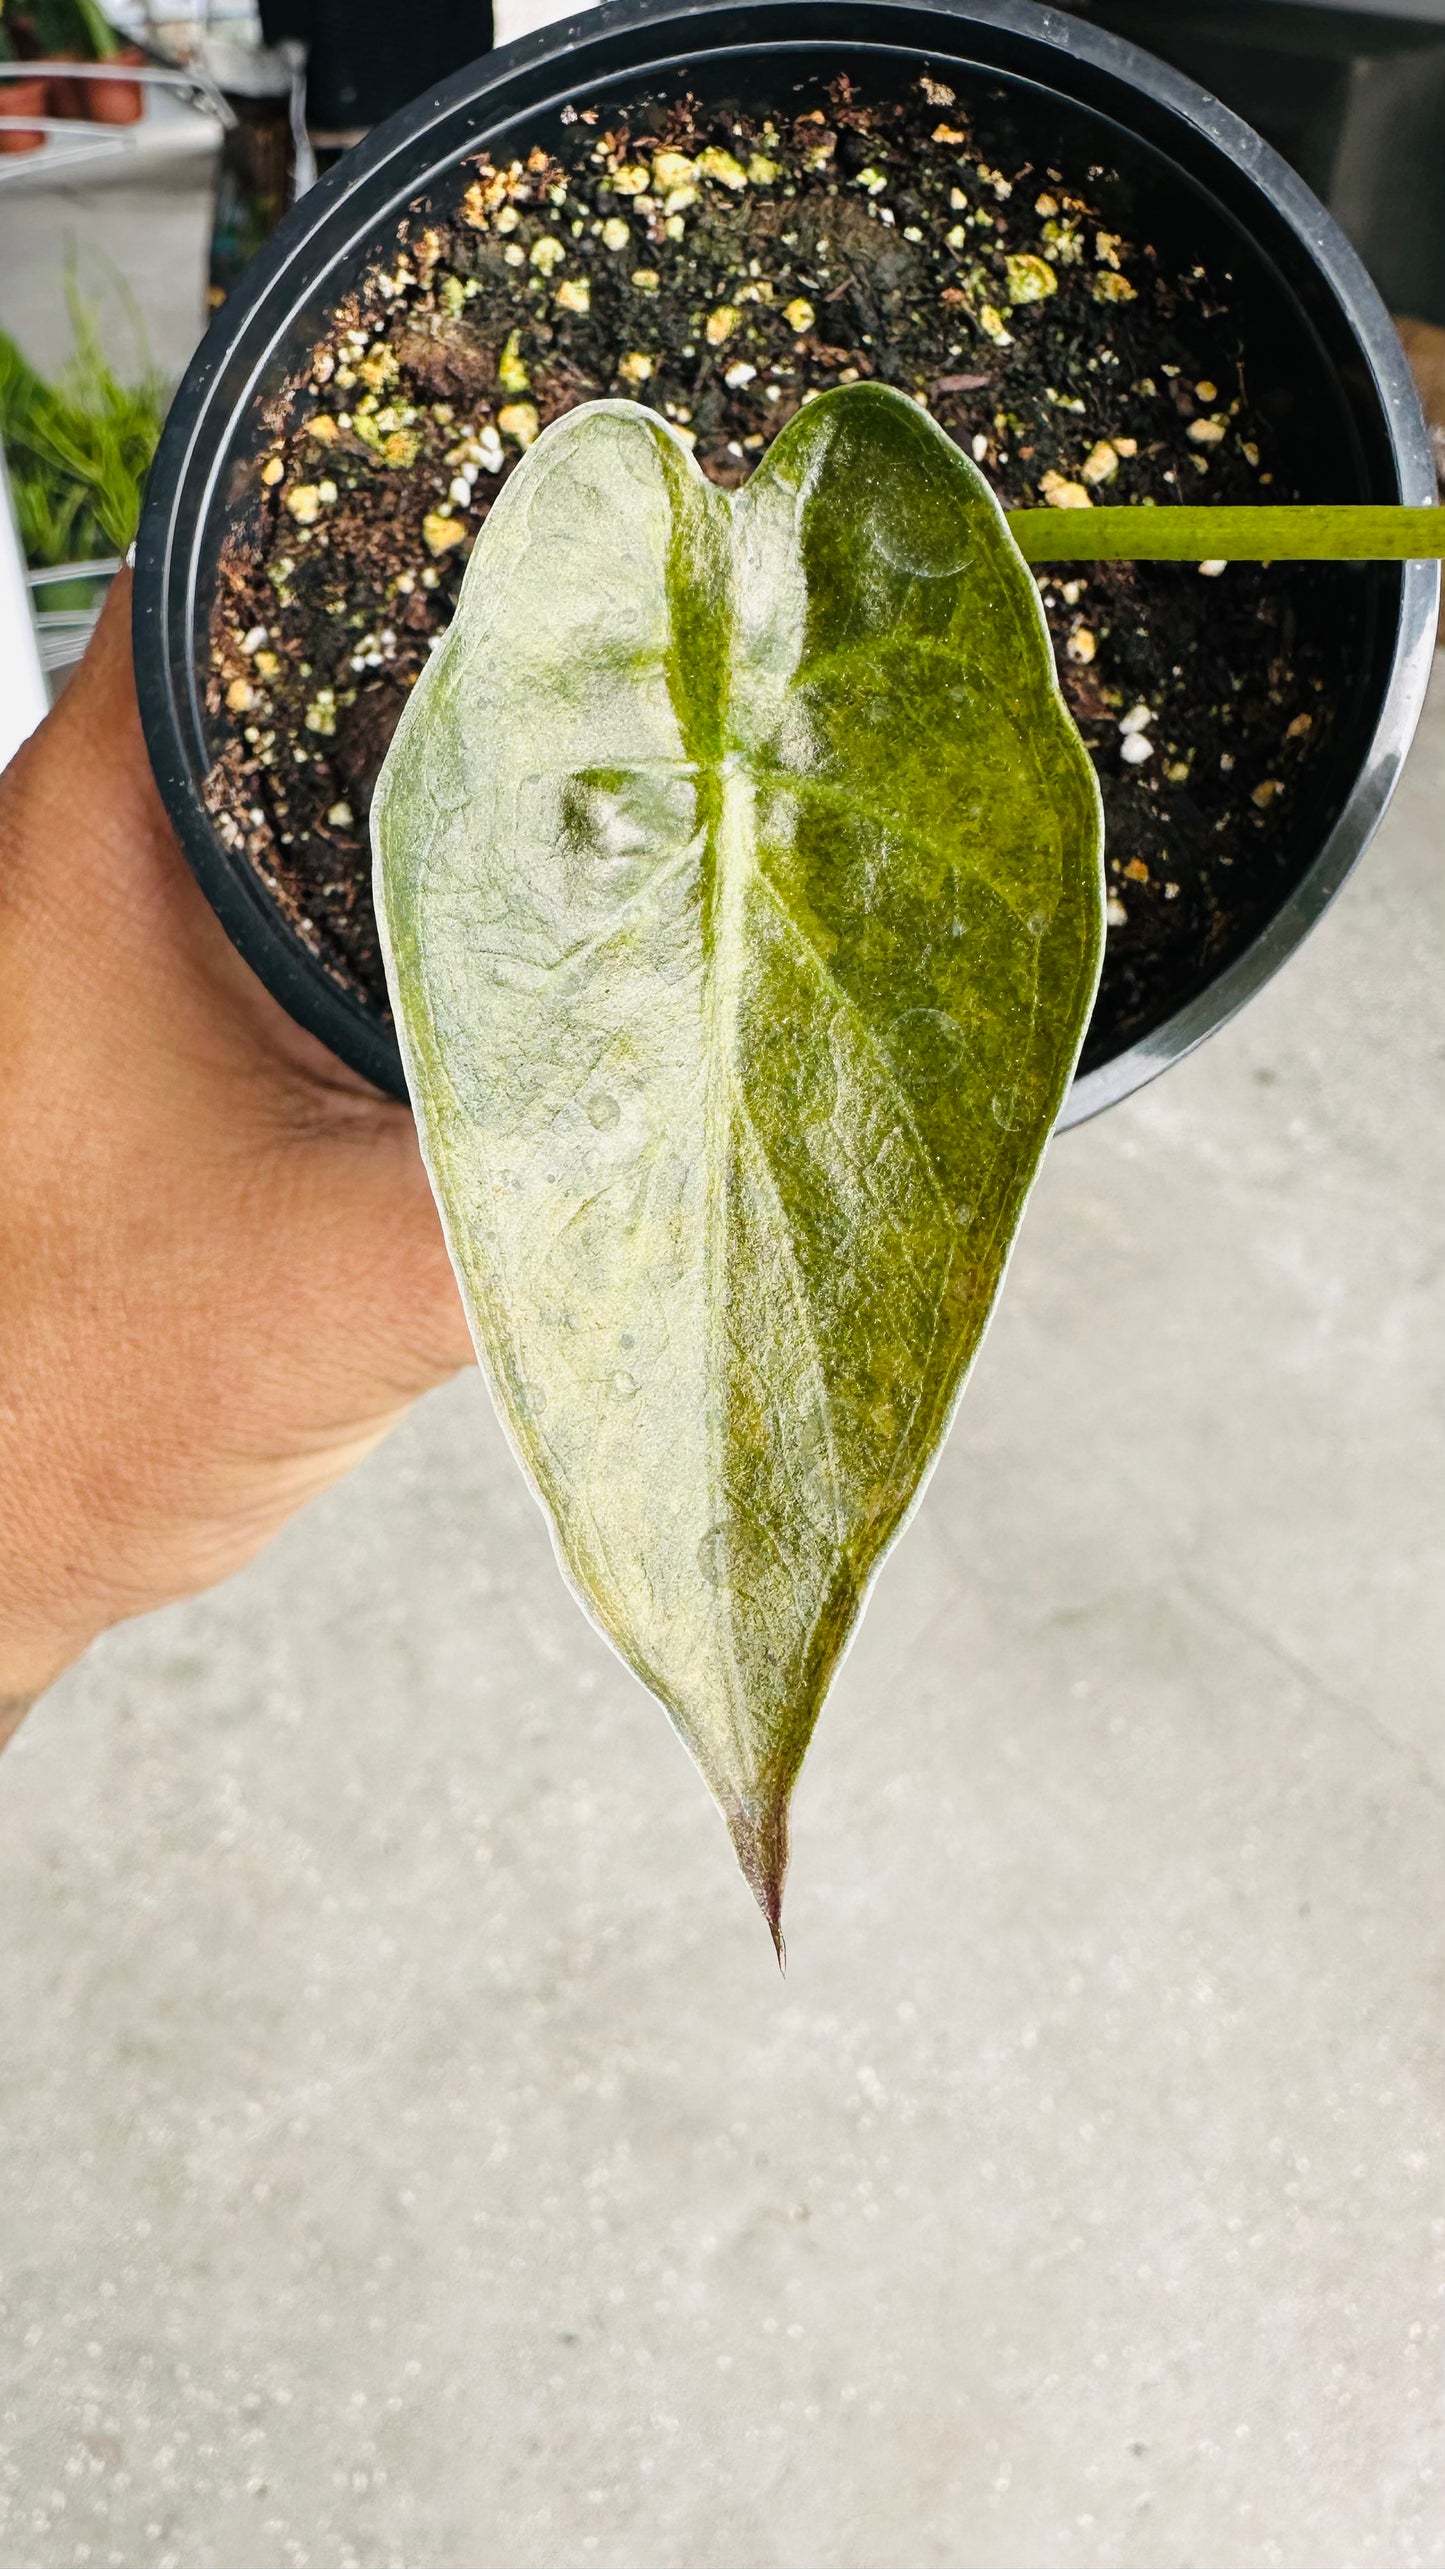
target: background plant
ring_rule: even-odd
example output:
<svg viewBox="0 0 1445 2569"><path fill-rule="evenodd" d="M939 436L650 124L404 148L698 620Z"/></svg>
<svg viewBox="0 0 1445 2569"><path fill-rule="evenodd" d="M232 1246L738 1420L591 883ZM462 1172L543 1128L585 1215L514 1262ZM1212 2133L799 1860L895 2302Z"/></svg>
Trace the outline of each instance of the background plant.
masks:
<svg viewBox="0 0 1445 2569"><path fill-rule="evenodd" d="M157 445L165 409L165 387L149 365L128 385L117 376L101 347L94 313L72 278L66 286L75 344L72 361L54 382L46 382L8 335L0 332L0 426L23 548L34 569L122 554L135 536L146 476Z"/></svg>
<svg viewBox="0 0 1445 2569"><path fill-rule="evenodd" d="M13 23L24 39L25 51L35 59L113 60L122 50L122 39L94 0L23 0L23 5L11 11Z"/></svg>

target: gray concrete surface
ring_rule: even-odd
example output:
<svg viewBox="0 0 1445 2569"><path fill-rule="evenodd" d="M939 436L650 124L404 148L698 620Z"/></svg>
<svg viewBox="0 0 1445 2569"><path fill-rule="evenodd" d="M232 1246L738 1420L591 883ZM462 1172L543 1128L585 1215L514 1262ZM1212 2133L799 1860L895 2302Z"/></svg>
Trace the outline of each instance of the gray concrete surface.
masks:
<svg viewBox="0 0 1445 2569"><path fill-rule="evenodd" d="M1037 1191L1004 1307L920 1518L884 1576L800 1791L786 1986L700 1788L657 1712L576 1612L475 1382L433 1400L372 1464L222 1593L114 1635L41 1706L0 1769L0 2557L9 2569L1012 2569L1398 2569L1445 2560L1440 1414L1445 686L1378 848L1306 952L1233 1028L1161 1085L1058 1146Z"/></svg>

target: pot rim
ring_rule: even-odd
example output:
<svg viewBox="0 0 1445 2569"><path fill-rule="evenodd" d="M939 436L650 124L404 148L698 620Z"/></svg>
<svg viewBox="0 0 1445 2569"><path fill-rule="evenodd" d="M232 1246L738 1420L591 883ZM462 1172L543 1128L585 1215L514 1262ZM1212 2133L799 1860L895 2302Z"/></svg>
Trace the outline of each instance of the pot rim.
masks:
<svg viewBox="0 0 1445 2569"><path fill-rule="evenodd" d="M535 118L559 110L590 83L616 80L615 62L590 63L613 39L654 29L669 42L635 66L639 78L685 69L699 51L771 55L782 48L765 21L786 14L791 52L809 20L818 38L859 52L957 58L969 27L991 30L1038 52L1036 86L1062 58L1083 67L1101 94L1083 99L1126 128L1131 95L1208 162L1221 163L1282 222L1335 302L1377 402L1400 502L1427 506L1437 499L1433 456L1408 362L1383 301L1353 247L1298 174L1238 116L1182 74L1125 40L1030 0L753 0L603 0L603 5L538 29L480 59L391 117L300 200L260 252L204 339L169 412L137 541L133 618L140 713L154 772L187 857L229 936L288 1012L383 1090L405 1095L395 1040L356 996L335 981L277 908L248 863L222 847L199 793L194 752L206 735L192 652L177 673L170 637L193 635L201 547L228 455L224 424L255 401L273 351L346 249L310 264L306 256L346 199L397 163L397 184L385 204L368 204L365 231L379 230L457 161L454 133L439 160L426 160L427 135L451 128L458 107L483 108L517 86L516 113ZM1402 566L1394 646L1373 732L1341 809L1311 865L1250 944L1189 1001L1110 1060L1074 1079L1057 1129L1084 1121L1141 1087L1193 1051L1262 987L1316 924L1372 838L1397 782L1425 700L1439 603L1440 565L1415 561ZM243 383L232 380L249 332L257 339ZM557 87L538 95L535 74L555 63ZM272 311L273 290L291 277L289 308ZM930 21L938 28L936 49L917 39ZM198 500L188 496L208 446ZM184 538L177 526L181 496L188 497ZM854 32L872 17L876 38Z"/></svg>

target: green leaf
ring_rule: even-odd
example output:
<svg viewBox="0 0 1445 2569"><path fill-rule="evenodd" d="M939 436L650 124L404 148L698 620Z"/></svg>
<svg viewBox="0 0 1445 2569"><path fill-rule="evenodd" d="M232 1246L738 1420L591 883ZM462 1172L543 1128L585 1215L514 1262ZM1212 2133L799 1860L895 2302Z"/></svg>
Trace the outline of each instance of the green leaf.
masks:
<svg viewBox="0 0 1445 2569"><path fill-rule="evenodd" d="M408 704L374 802L378 905L411 1093L484 1366L577 1592L610 1640L666 1707L723 1809L744 1870L777 1936L790 1787L871 1580L939 1449L1073 1067L1095 991L1102 941L1101 819L1094 775L1061 699L1037 594L983 479L914 403L870 385L807 405L735 498L707 483L680 440L639 405L592 404L551 427L503 490L474 549L453 627Z"/></svg>
<svg viewBox="0 0 1445 2569"><path fill-rule="evenodd" d="M0 331L0 431L26 558L36 568L124 551L135 534L146 475L159 438L165 410L164 388L152 373L131 388L121 384L106 363L97 333L95 314L70 277L66 289L75 341L73 358L56 383L47 383L30 367L12 340Z"/></svg>

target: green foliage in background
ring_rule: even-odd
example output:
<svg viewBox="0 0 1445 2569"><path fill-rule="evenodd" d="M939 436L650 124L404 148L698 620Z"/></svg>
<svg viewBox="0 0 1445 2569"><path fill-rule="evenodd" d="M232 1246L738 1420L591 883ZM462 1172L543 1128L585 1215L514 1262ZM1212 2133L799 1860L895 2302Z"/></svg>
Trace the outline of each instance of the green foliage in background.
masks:
<svg viewBox="0 0 1445 2569"><path fill-rule="evenodd" d="M112 60L121 49L121 38L95 0L12 0L9 16L28 38L28 50L33 57L104 61Z"/></svg>
<svg viewBox="0 0 1445 2569"><path fill-rule="evenodd" d="M58 380L49 383L29 364L8 334L0 333L0 428L23 547L31 568L122 554L135 536L145 479L158 441L165 410L164 386L151 370L130 386L120 382L102 352L92 311L73 285L68 290L76 353Z"/></svg>

